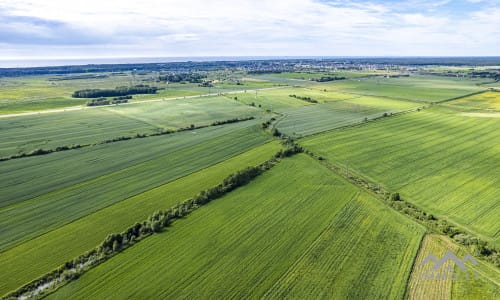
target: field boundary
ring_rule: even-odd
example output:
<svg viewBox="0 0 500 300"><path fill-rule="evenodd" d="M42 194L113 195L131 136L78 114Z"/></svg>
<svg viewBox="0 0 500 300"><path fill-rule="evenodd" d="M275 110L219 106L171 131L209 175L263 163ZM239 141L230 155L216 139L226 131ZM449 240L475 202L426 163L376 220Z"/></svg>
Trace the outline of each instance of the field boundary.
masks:
<svg viewBox="0 0 500 300"><path fill-rule="evenodd" d="M464 95L451 98L439 101L438 101L430 102L434 104L439 104L448 102L461 99L464 98L472 96L477 95L490 91L490 89L486 89L486 90L479 91L471 93Z"/></svg>

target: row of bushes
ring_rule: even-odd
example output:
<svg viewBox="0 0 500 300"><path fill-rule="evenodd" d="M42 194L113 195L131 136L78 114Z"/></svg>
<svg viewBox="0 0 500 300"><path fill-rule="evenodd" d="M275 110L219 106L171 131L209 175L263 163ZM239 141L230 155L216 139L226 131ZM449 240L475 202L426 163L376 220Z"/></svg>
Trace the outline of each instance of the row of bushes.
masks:
<svg viewBox="0 0 500 300"><path fill-rule="evenodd" d="M107 98L103 97L98 98L88 101L86 105L89 106L100 106L114 104L118 104L127 103L129 98L130 99L133 97L129 96L119 96L121 97L116 97L112 99L114 100L108 100Z"/></svg>
<svg viewBox="0 0 500 300"><path fill-rule="evenodd" d="M199 73L179 73L175 74L171 74L163 75L159 76L159 80L161 81L177 83L179 82L200 83L202 83L203 79L207 78L207 75Z"/></svg>
<svg viewBox="0 0 500 300"><path fill-rule="evenodd" d="M318 103L318 101L310 97L300 96L295 95L293 94L294 95L289 95L289 97L295 98L301 100L312 103Z"/></svg>
<svg viewBox="0 0 500 300"><path fill-rule="evenodd" d="M72 95L72 97L77 98L89 98L110 97L125 96L129 95L140 94L155 94L159 88L153 87L148 86L150 85L135 85L137 86L127 87L128 86L117 87L114 89L87 89L75 91Z"/></svg>
<svg viewBox="0 0 500 300"><path fill-rule="evenodd" d="M346 77L340 76L323 76L319 78L311 78L311 81L321 82L325 82L338 80L342 80L346 79Z"/></svg>
<svg viewBox="0 0 500 300"><path fill-rule="evenodd" d="M193 124L189 126L181 128L175 130L169 129L151 133L138 133L132 136L122 136L104 140L96 143L86 144L78 144L67 146L59 146L53 149L38 149L28 152L23 152L9 156L5 157L0 157L0 162L19 158L42 155L63 151L104 144L121 141L129 140L137 138L143 138L162 135L166 135L184 131L200 129L205 128L211 126L217 126L232 123L240 122L255 119L255 117L240 118L228 119L230 120L216 121L208 125L201 125L197 126Z"/></svg>
<svg viewBox="0 0 500 300"><path fill-rule="evenodd" d="M52 291L66 283L77 278L87 270L152 234L161 232L166 227L176 220L184 217L199 207L208 203L241 186L245 185L258 176L273 167L279 160L279 158L290 156L296 153L301 152L301 148L296 145L292 146L287 144L287 148L276 153L272 158L257 166L249 167L228 176L219 184L211 188L201 192L192 198L169 209L158 211L154 213L141 223L137 223L122 232L108 235L100 245L95 248L72 260L67 262L55 270L7 295L7 298L14 297L40 295L44 291L40 287L46 286L48 290Z"/></svg>
<svg viewBox="0 0 500 300"><path fill-rule="evenodd" d="M87 145L73 144L75 145L65 146L59 146L54 149L36 149L32 151L28 152L24 152L13 155L6 157L2 157L1 156L0 161L4 161L12 159L27 157L41 155L50 154L50 153L63 151L81 148L89 145Z"/></svg>
<svg viewBox="0 0 500 300"><path fill-rule="evenodd" d="M252 120L256 118L252 116L251 117L241 118L235 118L222 121L216 121L211 124L211 126L215 126L227 124L240 122L243 121Z"/></svg>
<svg viewBox="0 0 500 300"><path fill-rule="evenodd" d="M353 183L359 186L369 190L377 194L389 204L392 208L405 214L435 232L449 236L458 243L469 248L476 255L491 263L497 267L500 267L500 251L485 241L468 233L444 220L440 219L433 215L429 214L410 203L402 199L398 193L390 193L378 184L374 184L352 172L346 172L340 167L334 165L327 162L322 163L337 173L343 176ZM307 154L321 161L325 160L321 156L317 156L312 152L305 150Z"/></svg>

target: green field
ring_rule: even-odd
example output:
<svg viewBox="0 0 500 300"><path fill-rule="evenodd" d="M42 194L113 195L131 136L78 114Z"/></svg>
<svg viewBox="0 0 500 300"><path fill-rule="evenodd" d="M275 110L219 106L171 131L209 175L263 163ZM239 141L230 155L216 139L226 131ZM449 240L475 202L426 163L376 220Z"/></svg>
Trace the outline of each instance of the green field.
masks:
<svg viewBox="0 0 500 300"><path fill-rule="evenodd" d="M403 101L377 97L365 96L358 97L344 100L337 100L320 104L310 105L298 108L284 110L280 112L285 116L277 123L277 128L282 132L288 135L296 137L305 136L347 125L362 122L365 118L370 119L382 116L385 113L389 114L416 108L420 105L414 102Z"/></svg>
<svg viewBox="0 0 500 300"><path fill-rule="evenodd" d="M348 93L376 96L392 97L393 98L410 100L428 102L436 102L477 92L486 89L477 85L486 80L475 79L473 80L461 78L453 78L433 76L425 76L413 75L410 77L390 78L378 77L362 79L356 79L312 86L312 88L338 91Z"/></svg>
<svg viewBox="0 0 500 300"><path fill-rule="evenodd" d="M193 196L200 191L216 185L235 170L240 170L247 166L257 165L270 157L282 147L276 142L271 142L255 148L232 158L134 196L109 206L19 245L4 252L0 253L0 269L4 270L0 275L0 294L3 294L44 274L54 269L65 262L96 246L111 232L120 232L135 222L140 222L157 210L168 208ZM78 239L73 238L78 235Z"/></svg>
<svg viewBox="0 0 500 300"><path fill-rule="evenodd" d="M47 156L29 158L31 163L22 159L10 161L0 165L0 167L10 166L11 171L9 175L10 181L3 182L2 193L8 195L10 199L5 199L0 210L1 242L0 249L5 250L19 243L35 237L115 203L224 160L270 140L270 137L254 126L238 130L218 129L227 134L221 134L217 137L207 132L207 138L201 138L187 143L182 137L178 143L166 136L144 139L140 142L135 141L135 145L128 145L129 141L114 143L101 149L109 158L97 156L94 148L53 154ZM131 160L128 154L143 150L143 155L135 161ZM88 164L88 155L94 157L94 164L99 165L101 170L94 170L93 164ZM62 166L71 171L72 178L68 178L57 166ZM157 156L152 158L146 149L153 149L157 152ZM39 164L48 159L58 161L47 165ZM51 180L44 175L53 173L57 175ZM18 162L31 165L20 169ZM106 168L106 159L110 160L111 167ZM120 164L119 159L127 161L127 164ZM163 139L158 146L157 139ZM65 156L66 160L62 159L61 154ZM243 126L236 123L237 128ZM204 131L197 134L203 136ZM30 181L29 178L38 178Z"/></svg>
<svg viewBox="0 0 500 300"><path fill-rule="evenodd" d="M161 89L155 94L141 95L134 95L133 101L191 96L212 93L226 92L249 89L272 87L275 83L264 81L241 80L239 85L226 81L216 82L210 90L208 87L199 87L198 84L188 83L184 84L180 83L175 83L155 82L151 80L153 74L140 75L136 75L135 80L129 71L122 76L115 76L111 75L105 78L96 78L61 80L52 80L55 78L66 78L69 76L33 76L6 78L0 78L0 114L7 114L48 109L54 109L74 106L85 105L88 100L70 97L75 90L100 88L107 89L112 89L119 86L127 86L139 84L145 84L157 87Z"/></svg>
<svg viewBox="0 0 500 300"><path fill-rule="evenodd" d="M385 207L374 198L366 194L362 194L352 200L339 212L335 216L332 221L304 253L302 257L280 278L266 294L266 298L275 299L314 299L318 298L333 299L401 299L406 289L406 281L424 229Z"/></svg>
<svg viewBox="0 0 500 300"><path fill-rule="evenodd" d="M392 191L399 191L404 198L432 213L455 222L471 231L485 236L490 240L498 242L500 237L500 225L497 221L500 211L497 198L500 193L500 179L497 174L500 164L498 159L500 134L500 122L494 118L464 117L459 112L435 108L369 123L304 139L302 144L313 152L382 184Z"/></svg>
<svg viewBox="0 0 500 300"><path fill-rule="evenodd" d="M94 143L121 136L133 136L138 133L149 133L156 132L161 129L176 129L196 125L208 125L215 121L221 121L239 117L260 116L260 111L255 108L221 97L204 97L189 99L174 100L107 107L100 107L81 110L23 116L0 118L0 133L2 137L0 144L0 157L8 156L20 152L28 152L38 148L49 149L67 145Z"/></svg>
<svg viewBox="0 0 500 300"><path fill-rule="evenodd" d="M304 264L305 260L340 257L351 247L352 258L362 254L364 258L357 273L352 271L351 277L340 276L328 283L329 293L322 293L321 289L311 292L308 296L327 298L347 292L335 289L334 285L353 284L351 292L362 297L400 295L404 292L405 280L410 270L409 263L402 267L401 262L410 261L417 250L422 228L383 207L374 199L367 195L360 195L355 187L347 183L305 156L301 155L295 158L284 160L277 166L248 185L196 211L184 220L177 222L163 234L153 236L97 267L49 297L55 299L71 298L75 299L141 297L162 298L256 298L264 296L280 287L287 288L282 281ZM391 291L380 288L399 276L403 279ZM329 248L331 243L327 242L338 229L343 238L338 244L336 239L331 240L338 248ZM387 259L378 261L372 256L374 251L386 251ZM377 218L375 211L396 218ZM331 251L327 257L314 255L326 250ZM366 282L371 280L377 278L376 283L370 283L371 288L366 288ZM397 243L383 238L388 236L397 237ZM385 250L377 243L381 242L391 246ZM357 236L349 238L349 232L360 232ZM365 275L362 269L367 265L372 265ZM299 281L293 287L308 283Z"/></svg>

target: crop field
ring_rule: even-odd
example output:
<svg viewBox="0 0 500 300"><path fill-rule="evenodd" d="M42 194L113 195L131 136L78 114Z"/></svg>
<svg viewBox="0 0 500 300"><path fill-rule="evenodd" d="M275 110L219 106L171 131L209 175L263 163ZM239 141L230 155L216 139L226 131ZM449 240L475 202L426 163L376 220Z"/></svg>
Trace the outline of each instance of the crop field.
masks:
<svg viewBox="0 0 500 300"><path fill-rule="evenodd" d="M5 199L0 210L0 224L2 228L0 235L2 242L0 249L4 250L110 205L226 159L269 140L268 136L253 127L229 133L219 137L182 146L169 143L169 137L163 137L163 149L156 148L159 154L155 158L142 156L143 161L122 165L112 158L122 155L125 160L132 149L126 147L128 141L113 144L114 149L123 149L127 151L115 152L112 147L104 149L112 162L110 168L105 168L105 157L97 157L95 164L100 165L100 172L94 170L91 164L86 163L84 150L81 158L78 154L71 155L67 161L58 158L58 153L48 155L49 159L57 160L58 164L79 172L73 172L71 179L64 176L67 174L57 169L57 164L50 164L45 168L41 165L35 164L31 167L20 169L15 166L18 160L11 161L9 174L12 181L3 183L2 194L10 195L10 199ZM147 149L155 144L148 144L146 138L137 149ZM48 180L41 174L49 174L56 169L53 180ZM37 178L40 183L38 189L32 187L37 181L28 178ZM28 159L41 159L46 157L34 157ZM77 167L80 162L81 170Z"/></svg>
<svg viewBox="0 0 500 300"><path fill-rule="evenodd" d="M194 125L208 125L215 121L222 121L234 118L240 118L261 115L260 111L254 108L223 97L203 97L197 98L115 106L109 107L98 107L90 109L13 117L0 118L0 133L2 137L0 144L0 157L8 156L21 152L28 152L39 148L46 149L53 149L59 146L65 146L100 142L104 140L122 136L133 136L137 134L157 132L162 129L177 129Z"/></svg>
<svg viewBox="0 0 500 300"><path fill-rule="evenodd" d="M145 84L160 88L156 94L140 95L135 95L133 101L189 96L233 91L240 90L273 87L275 83L264 81L249 81L241 80L239 85L227 82L216 82L214 87L210 89L207 87L199 87L198 84L188 83L184 84L178 83L174 83L156 82L152 81L152 75L136 75L135 78L129 73L125 73L118 76L111 75L107 77L93 78L60 80L66 76L37 76L6 78L0 78L0 114L7 114L58 108L82 105L86 105L87 99L72 98L71 96L74 91L84 89L107 88L113 88L121 86L128 86L138 84Z"/></svg>
<svg viewBox="0 0 500 300"><path fill-rule="evenodd" d="M280 88L269 90L262 90L257 92L249 92L231 95L226 96L234 100L236 96L236 100L247 105L251 105L253 103L256 107L260 107L262 109L277 110L279 111L283 109L303 106L310 105L310 103L294 98L290 97L289 95L302 93L303 89L296 87L288 87L284 88Z"/></svg>
<svg viewBox="0 0 500 300"><path fill-rule="evenodd" d="M280 279L315 251L321 251L323 239L331 237L331 231L347 226L356 232L356 226L346 219L353 220L351 214L359 209L369 215L369 209L361 207L358 202L375 201L366 195L360 196L356 188L335 176L305 156L299 156L285 161L247 186L196 211L188 218L177 223L170 229L139 244L129 251L115 257L58 291L49 298L60 299L70 296L75 299L92 298L117 298L138 295L150 297L194 298L263 297L281 283ZM361 241L361 237L374 243L394 229L400 239L390 250L390 266L373 265L370 274L381 274L380 285L385 280L393 280L393 276L408 276L410 267L406 266L401 271L399 263L411 258L417 251L419 235L407 236L411 228L396 226L384 229L369 226L386 222L373 216L359 237L341 241L332 256L346 250L343 243L347 243L365 256L367 264L372 256L368 254L375 249ZM349 278L341 279L362 286L366 286L362 279L367 277L360 273ZM418 232L422 232L418 225L407 222ZM395 287L393 293L402 294L401 287ZM363 289L368 295L375 290ZM327 296L318 291L317 296ZM362 288L354 290L364 293ZM310 213L314 214L315 218L310 218ZM141 285L131 283L141 281ZM295 226L298 222L303 226ZM387 213L393 213L382 208Z"/></svg>
<svg viewBox="0 0 500 300"><path fill-rule="evenodd" d="M143 220L157 210L170 207L193 196L200 191L216 185L232 172L248 166L257 165L270 157L282 147L276 142L270 142L238 155L227 160L131 197L102 209L33 239L29 240L6 251L0 253L0 269L4 270L0 275L0 295L38 277L97 245L111 232L121 232L129 225ZM78 239L73 238L78 235Z"/></svg>
<svg viewBox="0 0 500 300"><path fill-rule="evenodd" d="M500 91L490 91L478 94L449 102L448 104L461 107L468 108L476 108L488 110L500 110Z"/></svg>
<svg viewBox="0 0 500 300"><path fill-rule="evenodd" d="M281 113L285 116L277 124L277 128L282 132L288 135L296 137L305 136L347 125L362 122L366 119L370 119L381 116L385 113L390 114L405 110L414 109L418 107L419 103L366 96L361 96L341 101L338 100L321 104L310 105L299 108L283 110Z"/></svg>
<svg viewBox="0 0 500 300"><path fill-rule="evenodd" d="M477 86L486 80L472 80L460 78L446 78L434 76L424 76L412 75L411 77L389 78L379 77L348 80L311 86L311 88L319 89L334 90L347 93L376 96L380 96L417 101L428 102L437 102L485 90L485 87Z"/></svg>
<svg viewBox="0 0 500 300"><path fill-rule="evenodd" d="M497 172L500 167L500 163L498 159L500 134L500 122L494 118L481 118L465 117L456 112L440 108L436 108L407 114L308 138L301 143L313 152L382 184L392 191L399 191L405 199L440 216L444 216L474 232L479 233L498 243L500 236L500 227L497 221L500 210L497 197L500 193L500 179Z"/></svg>
<svg viewBox="0 0 500 300"><path fill-rule="evenodd" d="M305 252L301 258L280 278L266 294L266 298L275 299L311 299L319 297L330 299L395 299L402 298L406 287L406 279L409 275L413 259L417 251L423 232L423 228L416 224L395 213L367 194L361 194L352 200L337 213L331 222Z"/></svg>
<svg viewBox="0 0 500 300"><path fill-rule="evenodd" d="M500 294L500 285L494 281L500 276L498 271L482 263L476 266L471 263L466 263L467 271L463 271L450 261L444 264L438 271L444 276L439 280L430 279L426 276L432 272L433 262L422 264L425 258L430 254L439 259L449 250L456 254L460 258L468 254L444 237L433 234L428 234L424 238L417 257L408 287L407 295L409 299L493 299ZM469 279L465 278L468 273Z"/></svg>

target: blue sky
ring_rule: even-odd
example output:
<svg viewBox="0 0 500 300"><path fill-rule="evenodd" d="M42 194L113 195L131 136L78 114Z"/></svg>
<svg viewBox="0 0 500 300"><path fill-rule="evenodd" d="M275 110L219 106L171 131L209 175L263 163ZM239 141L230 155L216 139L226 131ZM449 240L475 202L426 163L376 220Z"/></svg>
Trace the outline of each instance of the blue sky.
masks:
<svg viewBox="0 0 500 300"><path fill-rule="evenodd" d="M28 0L1 0L0 5L0 59L33 59L105 57L227 56L419 56L500 55L500 0L463 0L353 1L285 0L262 1L248 0L147 0L141 1L119 0L91 0L81 1L47 0L35 2Z"/></svg>

